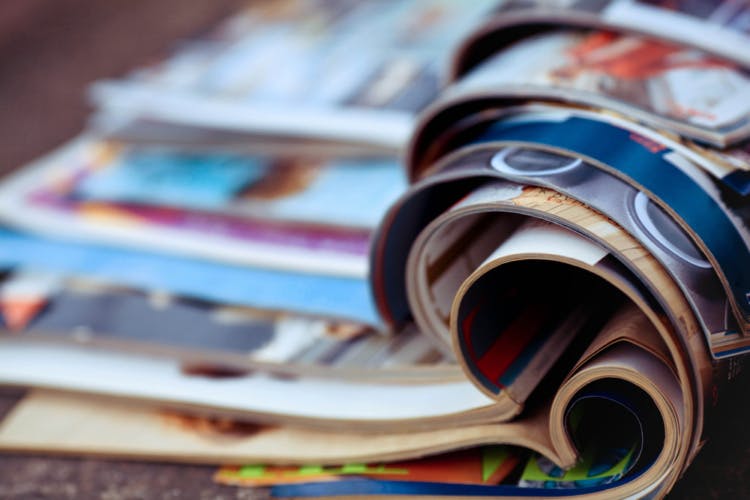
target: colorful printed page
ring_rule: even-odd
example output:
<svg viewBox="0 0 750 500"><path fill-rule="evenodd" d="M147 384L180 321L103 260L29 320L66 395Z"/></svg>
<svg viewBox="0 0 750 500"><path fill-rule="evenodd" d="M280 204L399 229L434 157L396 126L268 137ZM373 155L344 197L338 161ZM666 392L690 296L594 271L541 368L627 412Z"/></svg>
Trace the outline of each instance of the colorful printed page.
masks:
<svg viewBox="0 0 750 500"><path fill-rule="evenodd" d="M537 453L530 453L518 480L517 465L525 454L521 449L503 447L489 447L481 449L481 475L478 464L473 465L474 470L463 469L467 464L465 456L476 456L480 450L469 450L444 457L442 464L448 466L453 459L453 468L435 469L429 474L410 474L410 467L429 467L434 459L429 457L418 461L374 467L358 465L351 468L312 468L309 473L304 469L270 469L259 466L244 468L223 468L213 477L219 483L261 486L272 486L272 498L303 498L366 495L391 496L494 497L545 497L550 495L550 489L563 490L553 496L572 496L600 492L622 480L626 481L633 450L624 454L611 453L603 459L603 450L585 449L580 463L568 471L561 470ZM380 474L380 467L404 468L402 477L392 473ZM306 476L316 480L303 481ZM352 472L358 468L360 473Z"/></svg>
<svg viewBox="0 0 750 500"><path fill-rule="evenodd" d="M299 273L239 265L231 265L165 254L99 245L84 244L34 236L0 228L0 267L33 269L65 275L75 275L136 288L156 290L224 304L320 315L353 320L372 325L380 324L374 307L366 279Z"/></svg>
<svg viewBox="0 0 750 500"><path fill-rule="evenodd" d="M291 222L343 227L374 228L388 207L406 189L406 181L397 158L360 158L320 160L290 157L286 158L213 152L203 153L153 148L125 147L110 143L92 144L91 162L71 167L70 181L59 180L57 184L70 186L66 196L70 200L99 201L117 206L118 202L157 206L177 207L192 211L203 211Z"/></svg>
<svg viewBox="0 0 750 500"><path fill-rule="evenodd" d="M507 478L519 464L522 453L515 448L504 446L490 446L482 448L478 448L402 462L375 464L347 464L340 466L323 466L311 465L296 467L285 467L260 465L230 466L222 467L214 476L214 481L221 484L244 486L266 486L339 480L349 477L365 477L385 481L439 482L465 484L498 484Z"/></svg>
<svg viewBox="0 0 750 500"><path fill-rule="evenodd" d="M589 0L509 0L502 5L503 14L511 13L527 20L540 19L560 21L562 17L584 19L587 25L626 30L670 40L682 45L700 48L711 53L727 57L744 65L750 64L750 53L745 49L750 39L749 4L744 0L600 0L593 2Z"/></svg>
<svg viewBox="0 0 750 500"><path fill-rule="evenodd" d="M225 153L190 153L173 150L126 147L84 136L14 175L0 186L0 216L9 225L53 236L162 251L178 255L281 270L362 278L366 276L370 234L391 203L407 188L403 173L395 158L360 158L311 160Z"/></svg>
<svg viewBox="0 0 750 500"><path fill-rule="evenodd" d="M49 340L150 353L167 353L195 363L202 360L204 365L231 366L241 370L264 368L287 374L313 373L385 378L394 376L407 377L414 366L443 365L445 375L449 373L448 361L425 336L414 330L403 331L399 335L387 336L366 325L349 321L337 321L322 317L220 304L152 290L144 291L94 280L36 271L17 270L9 272L0 285L0 328L5 327L14 338L39 337ZM453 376L460 376L460 370L454 369Z"/></svg>
<svg viewBox="0 0 750 500"><path fill-rule="evenodd" d="M635 452L635 447L629 449L601 450L592 445L582 453L581 461L573 468L567 471L561 469L542 456L534 456L529 459L523 472L519 485L523 487L562 489L597 486L611 483L620 479L628 472Z"/></svg>
<svg viewBox="0 0 750 500"><path fill-rule="evenodd" d="M550 94L605 103L629 116L642 111L680 123L685 122L719 132L747 129L750 112L750 80L736 65L699 51L658 40L605 32L553 31L526 38L503 50L475 69L460 84L465 87L490 89L505 86L522 95L540 87Z"/></svg>
<svg viewBox="0 0 750 500"><path fill-rule="evenodd" d="M285 0L270 2L259 2L232 18L204 38L184 43L180 49L160 64L137 71L126 80L99 83L92 90L93 99L104 112L130 117L147 114L151 120L233 130L357 141L398 148L408 136L414 114L423 108L436 96L452 49L496 4L497 0L484 0L468 3L457 0L410 0L403 2L385 3L374 0L347 2Z"/></svg>

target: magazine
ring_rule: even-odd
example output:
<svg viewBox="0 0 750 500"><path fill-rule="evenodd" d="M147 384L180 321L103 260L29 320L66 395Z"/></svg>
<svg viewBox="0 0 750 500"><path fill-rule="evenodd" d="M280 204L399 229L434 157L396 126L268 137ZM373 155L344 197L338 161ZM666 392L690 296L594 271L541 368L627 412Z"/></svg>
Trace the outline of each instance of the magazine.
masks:
<svg viewBox="0 0 750 500"><path fill-rule="evenodd" d="M176 154L205 155L193 182L165 168L164 153L175 154L179 141L129 143L97 136L94 145L116 148L115 160L87 172L79 164L60 166L62 189L31 175L0 196L14 202L3 214L16 228L0 230L0 310L6 331L0 338L0 383L38 388L0 426L0 448L209 463L254 464L275 497L516 496L595 498L663 497L672 489L745 385L744 363L750 350L750 160L747 138L747 45L742 5L727 1L701 11L694 3L616 1L504 2L490 20L456 46L449 84L414 123L414 130L378 125L372 152L360 157L365 141L356 128L310 133L269 120L259 137L278 135L280 145L299 135L332 141L316 146L318 154L351 139L353 147L324 168L334 169L357 157L357 175L408 135L403 167L408 184L383 207L365 202L368 217L382 209L378 224L352 222L355 211L333 208L327 226L364 231L370 245L366 273L336 272L336 257L329 259L330 269L208 257L208 250L183 252L164 243L135 242L88 239L82 207L130 214L199 213L206 217L244 217L270 224L303 223L307 210L280 211L276 205L238 201L238 186L253 185L259 159L248 149L185 148ZM194 83L198 66L218 69L210 81L255 90L258 83L218 56L205 45L136 75L102 100L102 119L132 131L152 120L164 126L253 133L247 123L192 122L146 104L140 97L169 81ZM415 459L477 447L503 447L492 473L510 456L516 458L492 484L371 477L369 465L350 478L344 464L398 462L408 471ZM327 19L351 21L379 11L367 3ZM148 162L156 155L163 182L149 181ZM285 49L314 62L294 35ZM248 17L223 28L227 34L244 33ZM298 466L311 466L321 475L308 482ZM254 54L266 54L251 42L236 44ZM716 37L688 37L688 27ZM176 331L159 331L159 324L183 325ZM277 479L290 466L295 480ZM267 8L284 20L286 7ZM151 220L152 236L166 228ZM371 29L383 29L373 14ZM165 104L180 93L168 91Z"/></svg>
<svg viewBox="0 0 750 500"><path fill-rule="evenodd" d="M744 67L750 66L750 56L745 48L750 41L747 19L748 6L746 2L733 0L710 1L670 0L607 0L592 2L584 0L510 0L500 4L489 21L466 38L455 53L453 72L454 76L462 74L489 53L495 52L509 41L532 33L560 27L569 28L599 28L621 33L634 33L674 43L681 46L697 48ZM496 49L483 49L484 43Z"/></svg>
<svg viewBox="0 0 750 500"><path fill-rule="evenodd" d="M108 134L128 136L131 140L149 135L152 142L162 129L169 137L172 125L251 135L313 139L324 142L366 144L389 152L398 151L408 136L416 114L436 96L446 73L451 48L482 21L498 0L480 0L468 4L455 0L407 1L385 5L371 0L363 2L286 0L269 4L253 4L202 38L184 42L170 57L150 67L140 69L125 79L97 83L90 92L99 114L97 122ZM150 134L138 133L144 122L151 125Z"/></svg>
<svg viewBox="0 0 750 500"><path fill-rule="evenodd" d="M72 241L83 241L158 251L219 262L317 274L365 278L370 235L387 208L406 188L402 169L394 156L360 157L303 155L295 150L285 156L138 146L83 136L7 179L0 188L0 219L9 226ZM337 204L328 202L335 195Z"/></svg>
<svg viewBox="0 0 750 500"><path fill-rule="evenodd" d="M479 93L491 89L496 94L518 99L551 99L613 110L628 118L664 130L674 131L687 138L722 146L743 141L750 132L750 110L747 103L750 92L750 81L743 70L733 63L699 50L655 39L603 31L550 30L532 34L509 44L504 50L483 61L462 76L461 90Z"/></svg>

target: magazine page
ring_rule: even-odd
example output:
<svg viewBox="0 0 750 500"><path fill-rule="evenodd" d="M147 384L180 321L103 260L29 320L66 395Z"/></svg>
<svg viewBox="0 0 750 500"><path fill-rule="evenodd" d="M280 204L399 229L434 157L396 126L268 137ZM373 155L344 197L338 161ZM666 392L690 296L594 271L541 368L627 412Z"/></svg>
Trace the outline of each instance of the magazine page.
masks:
<svg viewBox="0 0 750 500"><path fill-rule="evenodd" d="M191 369L170 358L111 351L88 346L54 345L4 336L0 339L2 363L0 382L6 385L21 385L128 398L206 413L214 413L271 423L284 423L316 428L334 429L346 424L353 432L397 427L403 431L410 429L442 428L472 423L487 423L495 420L491 401L466 380L425 379L420 381L397 383L386 381L350 380L314 377L281 376L258 371L219 373Z"/></svg>
<svg viewBox="0 0 750 500"><path fill-rule="evenodd" d="M225 152L194 152L162 148L140 148L84 136L7 179L0 188L0 215L6 224L52 236L153 250L229 263L311 273L365 277L369 235L388 206L405 188L402 169L394 157L345 158L341 157L271 156ZM334 195L337 203L328 202Z"/></svg>
<svg viewBox="0 0 750 500"><path fill-rule="evenodd" d="M252 5L203 38L186 42L164 61L136 71L126 79L97 83L90 92L98 109L129 119L147 117L152 121L224 130L365 143L395 150L407 139L414 115L434 98L444 77L448 55L455 44L479 23L498 2L494 0L467 3L451 0L409 1L386 5L375 2L286 1Z"/></svg>
<svg viewBox="0 0 750 500"><path fill-rule="evenodd" d="M229 305L321 315L341 319L346 318L370 325L381 325L374 308L366 279L358 278L294 272L200 260L176 255L103 245L71 242L0 228L0 269L23 268L62 275L78 276L132 288L156 290Z"/></svg>
<svg viewBox="0 0 750 500"><path fill-rule="evenodd" d="M388 337L371 325L290 311L262 309L198 299L157 290L144 290L92 279L36 270L9 269L0 282L0 335L56 343L92 346L115 351L169 356L198 371L241 374L256 370L296 376L308 375L352 379L416 380L438 376L448 379L460 379L460 372L429 338L412 329Z"/></svg>
<svg viewBox="0 0 750 500"><path fill-rule="evenodd" d="M148 460L214 464L238 463L338 465L351 462L390 461L422 456L480 444L484 442L523 441L528 446L546 455L550 447L544 428L545 421L477 426L469 425L429 431L363 433L262 424L254 421L238 420L165 408L160 404L152 405L110 397L63 393L36 389L30 392L0 425L0 449L29 452L44 450L60 453L93 455ZM57 416L50 421L51 413Z"/></svg>
<svg viewBox="0 0 750 500"><path fill-rule="evenodd" d="M554 30L531 35L511 44L479 64L460 80L461 93L492 93L497 96L556 100L614 110L632 119L681 134L686 137L723 146L747 135L750 130L750 82L743 71L730 62L696 50L658 40L601 31L572 31Z"/></svg>
<svg viewBox="0 0 750 500"><path fill-rule="evenodd" d="M733 62L744 67L750 66L750 57L745 49L750 41L747 19L748 6L745 2L732 0L714 1L622 0L608 0L593 2L582 0L511 0L500 5L494 16L465 40L458 52L452 72L454 77L464 74L487 54L497 51L507 42L534 32L563 27L572 28L599 28L613 31L631 33L652 37L687 47L697 48Z"/></svg>

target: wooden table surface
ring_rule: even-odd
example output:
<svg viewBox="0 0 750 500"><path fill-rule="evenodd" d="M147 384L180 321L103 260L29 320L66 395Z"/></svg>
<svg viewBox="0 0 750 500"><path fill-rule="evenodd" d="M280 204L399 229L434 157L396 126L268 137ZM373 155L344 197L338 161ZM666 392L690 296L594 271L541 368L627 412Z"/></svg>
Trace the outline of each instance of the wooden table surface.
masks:
<svg viewBox="0 0 750 500"><path fill-rule="evenodd" d="M0 174L6 173L71 138L83 128L90 110L85 101L85 86L94 79L119 76L134 66L153 60L166 53L176 40L206 29L244 3L239 0L215 0L200 2L173 0L1 0L0 5ZM99 499L239 499L262 498L265 492L213 484L211 478L216 467L78 458L0 454L0 498ZM722 420L722 424L671 494L669 498L750 498L750 403L747 398L737 398L735 409ZM0 388L0 418L24 393L17 389Z"/></svg>

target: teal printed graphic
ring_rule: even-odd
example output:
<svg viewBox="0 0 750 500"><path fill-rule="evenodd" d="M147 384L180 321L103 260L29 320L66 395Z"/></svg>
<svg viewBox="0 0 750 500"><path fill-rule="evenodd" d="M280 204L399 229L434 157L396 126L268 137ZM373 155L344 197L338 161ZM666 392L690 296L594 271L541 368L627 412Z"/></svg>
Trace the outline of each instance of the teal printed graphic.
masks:
<svg viewBox="0 0 750 500"><path fill-rule="evenodd" d="M258 157L210 153L192 153L162 150L141 149L128 151L118 157L113 164L86 177L77 188L76 194L88 198L190 207L195 208L217 208L223 206L238 192L248 185L263 178L270 165Z"/></svg>
<svg viewBox="0 0 750 500"><path fill-rule="evenodd" d="M363 228L375 228L387 209L408 186L399 161L392 157L338 159L317 164L306 164L294 159L283 161L269 157L212 153L187 153L178 151L130 148L117 156L112 163L88 173L75 188L72 197L107 202L177 207L189 210L205 210L228 214L316 224ZM262 196L253 190L261 186Z"/></svg>

